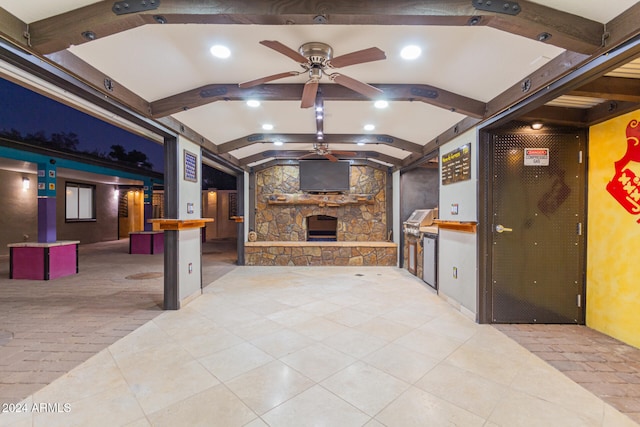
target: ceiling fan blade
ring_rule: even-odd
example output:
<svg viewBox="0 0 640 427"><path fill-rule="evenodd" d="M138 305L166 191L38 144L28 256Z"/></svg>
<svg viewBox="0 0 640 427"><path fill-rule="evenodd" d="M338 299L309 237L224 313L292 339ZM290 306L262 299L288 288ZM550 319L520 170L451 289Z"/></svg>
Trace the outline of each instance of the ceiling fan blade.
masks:
<svg viewBox="0 0 640 427"><path fill-rule="evenodd" d="M329 76L335 83L339 84L355 91L361 94L370 98L373 98L383 93L383 91L375 87L341 74L335 73Z"/></svg>
<svg viewBox="0 0 640 427"><path fill-rule="evenodd" d="M316 157L319 155L315 152L311 152L311 153L306 154L302 156L298 157L298 159L303 159L312 157Z"/></svg>
<svg viewBox="0 0 640 427"><path fill-rule="evenodd" d="M366 49L343 55L333 58L329 61L329 67L338 68L358 64L386 59L385 52L376 47Z"/></svg>
<svg viewBox="0 0 640 427"><path fill-rule="evenodd" d="M290 58L299 63L305 64L309 62L309 60L298 52L281 43L277 41L271 40L264 40L259 42L259 43L276 51Z"/></svg>
<svg viewBox="0 0 640 427"><path fill-rule="evenodd" d="M306 82L304 88L302 96L301 104L301 108L309 108L314 106L319 83L318 80L313 79Z"/></svg>
<svg viewBox="0 0 640 427"><path fill-rule="evenodd" d="M252 87L257 86L264 83L283 78L292 76L296 76L300 74L299 72L292 71L288 72L285 72L269 76L264 77L250 81L239 83L239 88L248 88Z"/></svg>
<svg viewBox="0 0 640 427"><path fill-rule="evenodd" d="M324 156L325 157L332 162L337 162L338 160L339 159L332 154L330 153L325 153Z"/></svg>

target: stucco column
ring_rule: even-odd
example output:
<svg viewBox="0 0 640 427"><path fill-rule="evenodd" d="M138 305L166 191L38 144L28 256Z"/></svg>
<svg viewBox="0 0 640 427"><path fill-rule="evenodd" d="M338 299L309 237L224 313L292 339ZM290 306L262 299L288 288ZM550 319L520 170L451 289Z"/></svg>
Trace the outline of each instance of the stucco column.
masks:
<svg viewBox="0 0 640 427"><path fill-rule="evenodd" d="M38 163L38 238L38 242L43 243L49 243L57 241L56 226L56 171L55 160L51 159L48 163Z"/></svg>

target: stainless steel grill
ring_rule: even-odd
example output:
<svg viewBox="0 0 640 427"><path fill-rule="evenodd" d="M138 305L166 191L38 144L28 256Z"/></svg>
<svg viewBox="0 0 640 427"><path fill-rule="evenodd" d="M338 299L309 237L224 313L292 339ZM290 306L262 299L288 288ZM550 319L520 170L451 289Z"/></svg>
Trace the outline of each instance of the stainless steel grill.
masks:
<svg viewBox="0 0 640 427"><path fill-rule="evenodd" d="M416 236L420 236L420 228L432 225L434 220L438 217L437 213L438 209L434 208L432 209L419 209L415 210L409 218L403 223L404 227L404 232Z"/></svg>

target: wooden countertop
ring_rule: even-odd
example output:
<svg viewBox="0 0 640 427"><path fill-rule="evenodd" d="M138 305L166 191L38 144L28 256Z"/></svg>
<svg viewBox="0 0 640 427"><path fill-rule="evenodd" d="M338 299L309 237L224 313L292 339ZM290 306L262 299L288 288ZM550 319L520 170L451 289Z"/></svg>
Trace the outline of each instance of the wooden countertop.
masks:
<svg viewBox="0 0 640 427"><path fill-rule="evenodd" d="M180 230L196 228L201 228L205 226L207 222L212 222L215 220L212 218L199 218L195 219L151 219L147 221L154 224L158 224L160 230Z"/></svg>
<svg viewBox="0 0 640 427"><path fill-rule="evenodd" d="M72 245L81 243L79 241L58 241L54 242L29 242L11 243L6 246L10 248L15 247L25 247L44 248L60 246Z"/></svg>

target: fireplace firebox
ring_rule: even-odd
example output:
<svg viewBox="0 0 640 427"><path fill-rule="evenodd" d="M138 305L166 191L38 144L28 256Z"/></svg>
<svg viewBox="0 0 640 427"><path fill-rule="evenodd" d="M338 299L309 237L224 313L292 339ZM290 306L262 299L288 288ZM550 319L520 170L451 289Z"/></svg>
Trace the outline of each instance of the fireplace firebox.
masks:
<svg viewBox="0 0 640 427"><path fill-rule="evenodd" d="M307 241L337 241L337 218L332 216L322 215L315 215L307 217Z"/></svg>

